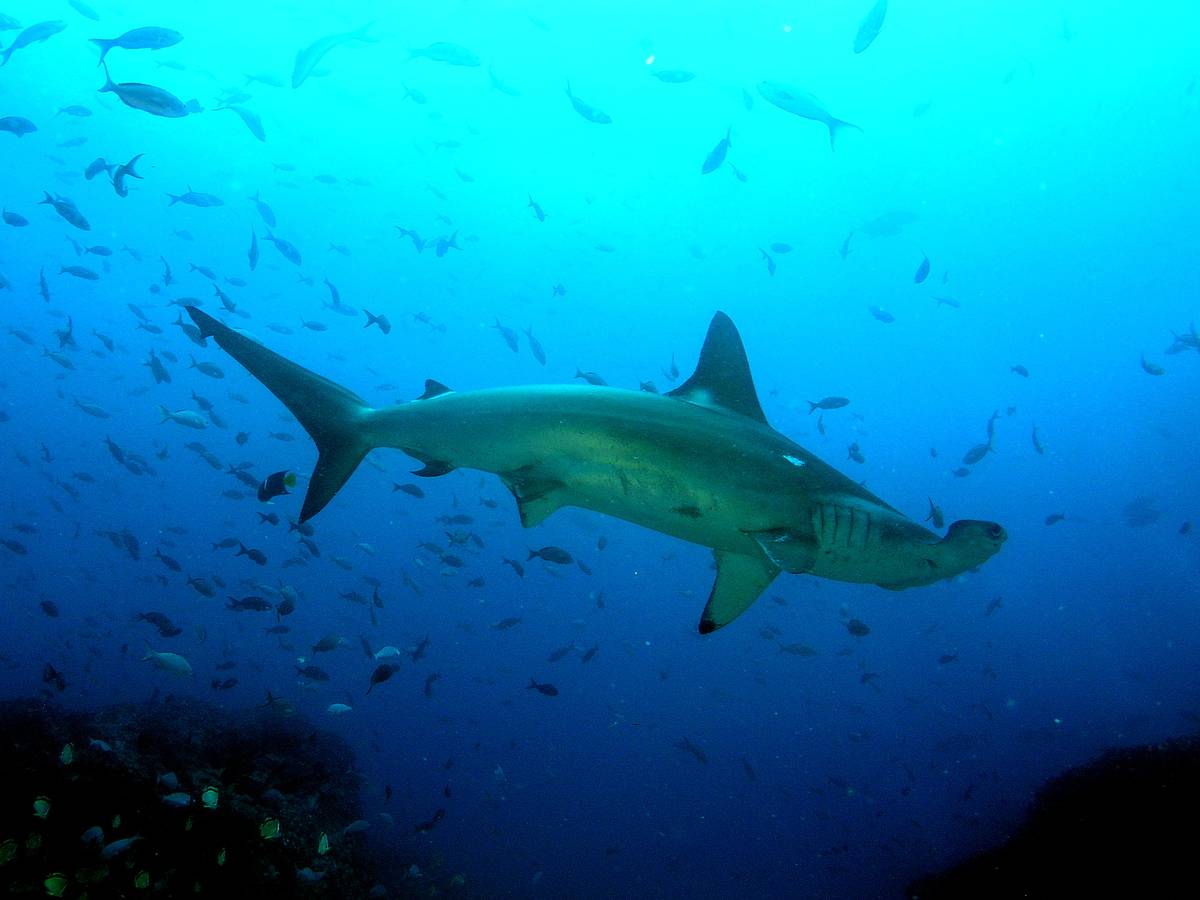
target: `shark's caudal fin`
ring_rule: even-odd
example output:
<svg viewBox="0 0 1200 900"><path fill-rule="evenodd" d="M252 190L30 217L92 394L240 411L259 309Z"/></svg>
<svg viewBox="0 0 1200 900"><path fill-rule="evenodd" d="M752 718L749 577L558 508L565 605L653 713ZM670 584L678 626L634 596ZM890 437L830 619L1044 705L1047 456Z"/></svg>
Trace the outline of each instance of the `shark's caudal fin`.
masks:
<svg viewBox="0 0 1200 900"><path fill-rule="evenodd" d="M300 516L301 523L318 513L345 483L372 446L365 426L373 410L359 397L348 389L292 362L248 337L237 332L193 306L187 306L187 311L204 337L210 337L283 402L316 443L319 455L308 488Z"/></svg>

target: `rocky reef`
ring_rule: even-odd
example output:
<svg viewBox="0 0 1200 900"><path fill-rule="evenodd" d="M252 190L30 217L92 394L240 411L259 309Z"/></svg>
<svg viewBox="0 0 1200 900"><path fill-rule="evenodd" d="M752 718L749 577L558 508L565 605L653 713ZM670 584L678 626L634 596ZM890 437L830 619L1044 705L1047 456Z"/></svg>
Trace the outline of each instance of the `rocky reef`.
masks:
<svg viewBox="0 0 1200 900"><path fill-rule="evenodd" d="M408 890L384 888L368 842L357 831L364 829L352 749L341 739L271 707L234 713L193 700L172 698L165 702L116 706L92 712L69 712L43 699L0 703L0 894L10 897L251 896L258 898L404 896Z"/></svg>
<svg viewBox="0 0 1200 900"><path fill-rule="evenodd" d="M1181 896L1190 892L1179 885L1194 884L1200 798L1200 739L1190 738L1109 751L1098 759L1051 779L1038 793L1025 820L1002 846L986 851L947 871L923 878L909 887L909 897L931 900L942 898L1137 896Z"/></svg>

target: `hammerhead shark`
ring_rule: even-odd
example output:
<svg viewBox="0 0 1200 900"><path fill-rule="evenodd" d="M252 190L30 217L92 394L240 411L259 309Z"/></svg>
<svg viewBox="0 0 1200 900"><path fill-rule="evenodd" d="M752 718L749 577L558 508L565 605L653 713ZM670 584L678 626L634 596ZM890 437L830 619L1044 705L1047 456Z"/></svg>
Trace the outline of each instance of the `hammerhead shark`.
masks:
<svg viewBox="0 0 1200 900"><path fill-rule="evenodd" d="M741 615L782 571L900 590L930 584L979 566L1000 550L1007 536L1000 524L974 520L955 521L941 539L769 426L760 406L742 341L731 319L719 311L712 320L694 374L667 395L590 385L521 386L458 392L430 379L417 401L375 410L349 389L304 368L190 305L187 310L204 337L210 337L282 401L314 440L319 453L299 518L309 520L328 504L371 449L398 448L423 465L413 474L433 478L463 467L497 474L515 498L523 526L533 528L561 507L576 506L606 514L713 549L718 573L698 628L709 634Z"/></svg>

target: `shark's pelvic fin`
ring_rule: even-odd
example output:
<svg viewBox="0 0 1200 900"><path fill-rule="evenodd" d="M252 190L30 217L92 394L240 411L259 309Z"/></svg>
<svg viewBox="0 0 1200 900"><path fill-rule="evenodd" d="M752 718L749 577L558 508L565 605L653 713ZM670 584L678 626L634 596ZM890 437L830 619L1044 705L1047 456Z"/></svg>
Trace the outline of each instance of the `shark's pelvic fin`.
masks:
<svg viewBox="0 0 1200 900"><path fill-rule="evenodd" d="M317 444L319 456L310 481L300 516L301 522L311 518L325 506L345 483L372 446L366 425L373 410L358 396L346 388L290 361L248 337L237 332L195 307L187 306L187 311L204 337L210 337L283 402Z"/></svg>
<svg viewBox="0 0 1200 900"><path fill-rule="evenodd" d="M539 524L552 513L567 504L564 499L565 486L561 481L540 475L534 467L526 467L518 470L501 474L502 480L512 493L517 502L522 524L527 529Z"/></svg>
<svg viewBox="0 0 1200 900"><path fill-rule="evenodd" d="M772 582L781 569L765 556L753 556L716 550L714 554L717 565L717 576L699 624L699 633L708 634L729 623L747 609Z"/></svg>
<svg viewBox="0 0 1200 900"><path fill-rule="evenodd" d="M745 350L739 334L731 319L722 312L717 312L711 321L694 374L679 387L667 393L668 396L703 406L719 408L738 413L766 425L767 421L758 400Z"/></svg>

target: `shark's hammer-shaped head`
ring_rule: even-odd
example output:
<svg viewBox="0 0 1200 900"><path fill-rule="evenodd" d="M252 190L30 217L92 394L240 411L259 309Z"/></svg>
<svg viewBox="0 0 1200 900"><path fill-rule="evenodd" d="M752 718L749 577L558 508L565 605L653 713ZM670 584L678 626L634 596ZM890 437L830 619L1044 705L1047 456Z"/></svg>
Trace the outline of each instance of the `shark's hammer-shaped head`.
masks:
<svg viewBox="0 0 1200 900"><path fill-rule="evenodd" d="M979 520L960 520L951 524L941 543L948 550L947 566L963 571L980 566L999 551L1007 538L1006 530L998 523Z"/></svg>

